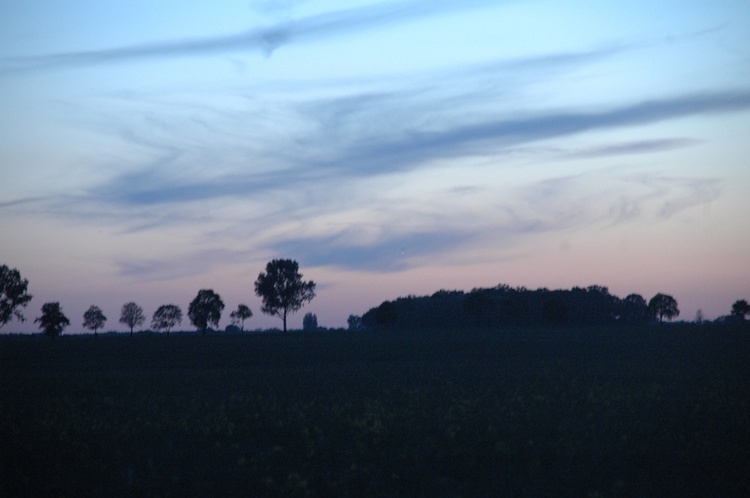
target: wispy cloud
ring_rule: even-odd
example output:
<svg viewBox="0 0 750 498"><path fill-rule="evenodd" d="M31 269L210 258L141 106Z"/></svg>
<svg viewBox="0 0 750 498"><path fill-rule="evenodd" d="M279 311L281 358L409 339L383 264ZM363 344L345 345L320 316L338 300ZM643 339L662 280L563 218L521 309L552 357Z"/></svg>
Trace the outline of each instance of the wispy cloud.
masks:
<svg viewBox="0 0 750 498"><path fill-rule="evenodd" d="M442 206L434 206L431 216L422 216L417 224L404 223L404 219L414 217L415 213L394 210L382 214L376 238L362 234L368 229L353 221L332 234L319 236L300 234L290 231L269 241L264 249L273 254L297 254L306 265L338 267L388 273L421 266L462 260L467 253L474 258L478 253L503 255L530 237L567 233L585 228L607 230L617 225L658 222L688 209L712 203L721 195L721 182L715 178L685 178L645 173L636 175L619 173L615 168L562 176L555 176L521 185L492 204L485 204L476 212L470 207L460 208L447 202ZM316 221L313 214L307 223Z"/></svg>
<svg viewBox="0 0 750 498"><path fill-rule="evenodd" d="M253 255L248 251L239 251L215 248L214 249L190 251L179 255L171 255L167 258L134 258L120 259L114 262L118 276L129 278L141 282L166 281L202 274L217 266L224 264L239 263L245 262Z"/></svg>
<svg viewBox="0 0 750 498"><path fill-rule="evenodd" d="M241 51L260 51L268 55L285 45L339 35L435 15L502 3L498 0L471 0L462 2L418 0L399 0L334 11L234 34L203 38L161 42L86 51L69 52L36 56L8 58L0 61L0 74L45 69L85 66L153 58L198 56Z"/></svg>
<svg viewBox="0 0 750 498"><path fill-rule="evenodd" d="M542 114L512 119L500 119L468 124L434 132L415 131L374 143L370 141L353 144L346 158L365 165L369 163L372 170L379 170L387 163L399 168L439 157L447 157L471 154L488 154L502 148L550 138L565 136L593 130L608 129L655 123L670 119L700 114L710 114L750 110L750 91L744 90L687 95L668 99L653 100L603 111L577 111Z"/></svg>
<svg viewBox="0 0 750 498"><path fill-rule="evenodd" d="M377 127L356 137L341 137L336 141L330 140L325 129L322 136L311 135L302 138L310 147L289 148L277 170L234 172L220 175L178 177L163 169L151 167L118 175L91 189L90 196L102 202L139 206L187 203L222 198L250 196L277 190L303 189L351 178L363 178L413 170L436 160L482 155L491 156L524 144L591 131L635 126L695 115L745 111L750 108L750 91L728 91L688 95L667 99L647 101L602 111L581 111L553 112L517 118L487 120L469 124L442 122L435 131L416 129L389 130ZM695 144L689 139L661 139L608 146L580 153L587 156L657 152ZM324 145L329 149L324 154L315 152Z"/></svg>
<svg viewBox="0 0 750 498"><path fill-rule="evenodd" d="M28 197L26 198L16 199L9 201L0 202L0 210L13 207L26 205L43 201L47 198L44 197Z"/></svg>
<svg viewBox="0 0 750 498"><path fill-rule="evenodd" d="M567 152L564 155L571 158L592 158L638 154L647 154L670 151L697 145L700 141L688 138L672 138L668 139L660 139L632 141L590 148L586 150L582 150Z"/></svg>
<svg viewBox="0 0 750 498"><path fill-rule="evenodd" d="M314 266L333 266L370 271L398 271L413 265L416 260L422 260L431 255L438 255L466 244L475 238L474 234L458 232L454 229L430 230L425 231L385 234L372 243L362 244L353 244L345 235L345 231L335 237L317 238L297 238L276 242L271 249L278 254L299 254L304 264Z"/></svg>

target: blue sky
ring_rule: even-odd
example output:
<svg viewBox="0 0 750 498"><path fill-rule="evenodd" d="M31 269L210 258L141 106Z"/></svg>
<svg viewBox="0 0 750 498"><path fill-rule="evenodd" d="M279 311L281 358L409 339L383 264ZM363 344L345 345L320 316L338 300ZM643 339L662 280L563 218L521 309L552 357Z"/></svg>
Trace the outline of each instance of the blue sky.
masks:
<svg viewBox="0 0 750 498"><path fill-rule="evenodd" d="M282 256L299 260L304 277L318 281L318 297L289 323L298 327L305 311L315 312L321 325L338 326L389 297L503 284L556 288L600 284L619 295L669 293L679 301L683 317L726 315L735 299L750 299L750 144L750 6L744 1L630 2L627 7L588 1L560 1L222 2L32 2L0 2L0 261L21 271L34 295L24 325L8 324L3 330L30 330L43 302L59 301L78 332L87 306L97 303L109 318L107 328L125 330L117 321L121 304L134 299L149 316L161 304L187 305L200 288L212 288L224 298L228 312L243 301L255 311L248 327L278 326L277 319L261 316L252 284L268 260Z"/></svg>

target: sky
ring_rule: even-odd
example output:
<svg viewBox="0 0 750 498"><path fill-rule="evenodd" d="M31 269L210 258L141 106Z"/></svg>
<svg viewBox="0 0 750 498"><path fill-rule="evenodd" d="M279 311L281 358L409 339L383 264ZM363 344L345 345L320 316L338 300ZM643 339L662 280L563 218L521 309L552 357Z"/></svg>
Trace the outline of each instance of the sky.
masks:
<svg viewBox="0 0 750 498"><path fill-rule="evenodd" d="M352 1L101 1L0 0L0 263L19 270L34 297L25 312L26 323L10 322L1 332L32 332L43 302L59 301L71 324L66 333L82 332L82 315L91 304L101 307L108 319L106 330L129 330L118 322L121 305L132 300L141 305L148 319L160 304L178 304L184 311L200 289L214 289L227 304L220 326L229 325L229 312L244 302L254 311L245 328L281 327L280 319L263 315L252 284L270 259L295 258L304 277L317 282L317 297L289 320L290 327L300 327L305 312L314 312L321 326L338 327L388 298L503 284L554 289L603 284L615 295L668 293L678 301L682 319L693 320L699 308L706 319L728 314L734 301L750 297L750 5L746 0L665 0L654 2L432 0Z"/></svg>

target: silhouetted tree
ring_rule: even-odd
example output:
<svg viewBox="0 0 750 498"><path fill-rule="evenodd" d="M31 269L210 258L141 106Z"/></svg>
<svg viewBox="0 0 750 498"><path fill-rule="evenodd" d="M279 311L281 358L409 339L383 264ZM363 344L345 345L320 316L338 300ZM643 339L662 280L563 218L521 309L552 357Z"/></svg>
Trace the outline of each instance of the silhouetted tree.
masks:
<svg viewBox="0 0 750 498"><path fill-rule="evenodd" d="M200 329L203 336L210 323L217 327L223 310L225 306L219 295L210 289L204 289L199 291L196 297L189 305L188 315L193 325Z"/></svg>
<svg viewBox="0 0 750 498"><path fill-rule="evenodd" d="M166 330L168 336L171 328L182 322L182 312L179 306L172 304L160 306L154 313L152 316L152 320L151 327L156 330Z"/></svg>
<svg viewBox="0 0 750 498"><path fill-rule="evenodd" d="M14 317L20 322L26 321L20 309L26 307L33 296L27 293L28 280L21 278L20 272L16 269L11 269L4 264L0 268L0 329Z"/></svg>
<svg viewBox="0 0 750 498"><path fill-rule="evenodd" d="M317 316L312 313L306 313L303 318L303 331L316 331L318 328Z"/></svg>
<svg viewBox="0 0 750 498"><path fill-rule="evenodd" d="M750 315L750 304L745 300L737 300L732 306L731 315L737 317L738 319L745 320L746 316Z"/></svg>
<svg viewBox="0 0 750 498"><path fill-rule="evenodd" d="M658 318L660 323L662 323L665 317L669 320L679 316L680 312L677 305L677 301L672 296L658 293L649 301L647 309L648 315L653 318Z"/></svg>
<svg viewBox="0 0 750 498"><path fill-rule="evenodd" d="M244 331L244 321L249 318L253 316L252 312L248 306L244 304L239 304L236 310L230 313L230 317L234 325L241 324L240 331Z"/></svg>
<svg viewBox="0 0 750 498"><path fill-rule="evenodd" d="M315 296L315 288L316 284L312 281L304 282L300 273L298 263L290 259L275 259L267 264L266 271L259 274L255 284L255 293L262 298L263 304L261 309L263 313L281 318L283 322L283 331L287 333L287 315L296 312L307 302L311 301Z"/></svg>
<svg viewBox="0 0 750 498"><path fill-rule="evenodd" d="M134 302L128 302L121 307L121 316L119 322L127 325L130 329L130 333L132 337L134 327L143 324L145 320L145 317L142 308Z"/></svg>
<svg viewBox="0 0 750 498"><path fill-rule="evenodd" d="M83 327L87 328L94 331L95 337L97 337L97 330L103 327L107 319L100 308L97 306L92 305L84 314L83 317L84 318Z"/></svg>
<svg viewBox="0 0 750 498"><path fill-rule="evenodd" d="M35 323L39 323L39 327L47 336L54 337L60 335L66 326L70 324L68 318L64 315L60 306L59 302L47 302L42 307L42 316L35 319Z"/></svg>
<svg viewBox="0 0 750 498"><path fill-rule="evenodd" d="M474 317L476 325L479 325L486 316L492 309L494 305L494 301L483 290L474 290L466 296L463 303L463 309L465 313Z"/></svg>

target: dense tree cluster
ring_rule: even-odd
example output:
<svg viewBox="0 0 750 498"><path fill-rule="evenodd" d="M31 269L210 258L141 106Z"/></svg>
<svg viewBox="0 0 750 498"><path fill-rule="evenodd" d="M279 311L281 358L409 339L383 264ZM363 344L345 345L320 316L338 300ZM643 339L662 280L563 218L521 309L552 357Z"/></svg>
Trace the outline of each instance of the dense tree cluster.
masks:
<svg viewBox="0 0 750 498"><path fill-rule="evenodd" d="M368 327L429 328L491 327L509 325L532 325L543 324L562 325L605 324L620 323L633 324L644 323L654 319L671 319L679 315L676 301L670 296L659 294L647 304L646 300L638 294L631 294L622 299L609 293L608 287L594 285L584 288L576 287L569 290L549 290L545 288L530 290L523 287L514 288L507 285L499 285L493 288L477 288L470 292L441 290L430 296L409 296L385 302L371 309L362 316L362 323Z"/></svg>

